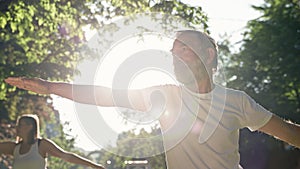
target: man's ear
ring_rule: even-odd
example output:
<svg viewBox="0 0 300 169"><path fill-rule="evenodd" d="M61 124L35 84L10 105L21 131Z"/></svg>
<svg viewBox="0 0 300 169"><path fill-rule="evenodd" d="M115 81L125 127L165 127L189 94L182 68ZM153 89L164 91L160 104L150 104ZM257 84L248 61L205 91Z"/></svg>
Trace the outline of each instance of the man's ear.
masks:
<svg viewBox="0 0 300 169"><path fill-rule="evenodd" d="M207 55L206 63L207 65L211 65L214 61L216 56L215 50L211 48L208 48L207 51L208 57Z"/></svg>

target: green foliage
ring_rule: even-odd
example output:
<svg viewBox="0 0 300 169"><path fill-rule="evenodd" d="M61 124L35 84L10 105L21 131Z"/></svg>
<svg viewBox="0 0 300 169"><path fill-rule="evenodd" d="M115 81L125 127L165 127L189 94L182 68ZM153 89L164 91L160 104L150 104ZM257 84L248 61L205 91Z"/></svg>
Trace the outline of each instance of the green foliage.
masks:
<svg viewBox="0 0 300 169"><path fill-rule="evenodd" d="M300 75L298 69L300 62L300 8L298 0L290 0L286 1L274 0L265 0L265 4L259 7L253 7L262 12L262 16L249 22L244 37L243 43L239 53L233 54L229 54L230 60L227 66L228 86L246 91L250 95L259 103L268 109L282 117L300 123ZM241 163L246 168L296 168L297 162L299 158L299 150L286 145L282 142L261 133L251 133L246 130L242 130L240 142Z"/></svg>
<svg viewBox="0 0 300 169"><path fill-rule="evenodd" d="M116 147L111 147L109 152L104 149L100 151L101 157L101 163L106 164L108 160L112 163L106 166L109 169L117 168L122 169L126 169L126 165L125 160L140 160L141 158L148 161L151 168L160 169L165 169L166 167L165 158L165 154L160 152L163 150L163 145L162 140L155 142L148 139L154 136L161 135L160 129L156 127L153 127L151 133L141 129L137 135L136 131L132 130L119 134ZM157 152L155 156L142 157L147 154L152 154L153 152ZM119 156L122 155L128 155L126 156Z"/></svg>
<svg viewBox="0 0 300 169"><path fill-rule="evenodd" d="M178 0L171 1L159 0L142 0L138 1L130 0L131 1L125 0L112 0L111 3L116 9L114 14L119 15L117 14L125 15L146 12L154 12L167 14L175 16L180 18L183 19L189 23L196 25L199 27L202 27L203 30L207 30L208 27L206 23L207 21L207 17L203 12L201 7L195 7L185 4Z"/></svg>
<svg viewBox="0 0 300 169"><path fill-rule="evenodd" d="M248 23L248 30L245 34L244 46L241 48L241 52L233 56L232 60L233 65L229 68L231 76L235 76L237 78L229 83L229 85L245 90L265 106L274 112L279 114L284 117L300 122L300 78L298 68L300 64L300 59L299 55L300 47L300 8L297 0L283 1L268 1L261 7L254 7L264 13L261 17Z"/></svg>
<svg viewBox="0 0 300 169"><path fill-rule="evenodd" d="M1 75L2 79L6 76L39 76L44 78L67 79L73 74L76 62L80 57L78 49L81 45L78 41L83 40L83 35L79 28L79 26L74 17L76 10L71 8L69 3L65 6L63 6L57 1L42 0L44 1L25 2L21 1L12 2L6 6L8 8L1 11L1 19L0 44L1 68L10 66L10 69L3 69Z"/></svg>

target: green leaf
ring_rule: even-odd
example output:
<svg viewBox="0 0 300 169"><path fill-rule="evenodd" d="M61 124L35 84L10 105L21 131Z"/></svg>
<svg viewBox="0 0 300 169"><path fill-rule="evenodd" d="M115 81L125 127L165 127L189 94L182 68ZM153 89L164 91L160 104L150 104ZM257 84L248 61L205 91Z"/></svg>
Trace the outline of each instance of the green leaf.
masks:
<svg viewBox="0 0 300 169"><path fill-rule="evenodd" d="M0 28L5 28L5 27L7 23L7 19L3 16L1 16L0 21Z"/></svg>
<svg viewBox="0 0 300 169"><path fill-rule="evenodd" d="M38 26L40 26L44 23L44 19L40 18L38 20Z"/></svg>
<svg viewBox="0 0 300 169"><path fill-rule="evenodd" d="M10 25L12 33L14 33L17 29L17 23L15 22L11 22Z"/></svg>
<svg viewBox="0 0 300 169"><path fill-rule="evenodd" d="M25 31L24 27L23 26L19 26L18 29L19 32L19 36L23 36Z"/></svg>

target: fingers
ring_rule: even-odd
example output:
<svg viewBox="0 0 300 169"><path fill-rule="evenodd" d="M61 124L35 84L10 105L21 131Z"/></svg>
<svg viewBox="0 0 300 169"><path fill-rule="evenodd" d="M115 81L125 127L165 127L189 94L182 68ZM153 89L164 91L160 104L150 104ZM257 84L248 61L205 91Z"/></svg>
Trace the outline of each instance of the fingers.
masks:
<svg viewBox="0 0 300 169"><path fill-rule="evenodd" d="M49 94L49 83L48 83L44 80L39 78L35 78L17 77L9 77L5 79L5 82L13 86L15 86L19 88L27 90L40 94Z"/></svg>
<svg viewBox="0 0 300 169"><path fill-rule="evenodd" d="M24 85L24 78L22 77L9 77L4 80L4 81L9 84L15 86L19 87L21 84Z"/></svg>
<svg viewBox="0 0 300 169"><path fill-rule="evenodd" d="M13 86L15 86L22 89L27 89L27 88L29 84L28 85L28 80L30 80L29 78L23 77L9 77L4 80L4 81L9 84Z"/></svg>

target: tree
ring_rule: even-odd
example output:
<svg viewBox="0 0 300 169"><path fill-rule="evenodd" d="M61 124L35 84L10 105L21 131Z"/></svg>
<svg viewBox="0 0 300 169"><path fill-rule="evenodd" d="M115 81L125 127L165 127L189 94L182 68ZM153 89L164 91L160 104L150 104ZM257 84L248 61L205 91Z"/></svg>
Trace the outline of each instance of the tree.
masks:
<svg viewBox="0 0 300 169"><path fill-rule="evenodd" d="M248 30L245 34L244 44L241 49L241 52L232 57L233 64L229 69L231 76L236 76L236 79L228 83L232 86L238 87L246 91L271 110L285 117L300 121L299 115L300 107L300 97L299 93L300 85L299 71L295 71L300 63L299 52L300 48L299 46L300 42L299 39L300 35L299 30L300 24L299 15L300 17L298 1L293 0L283 2L275 0L277 1L266 1L266 5L254 8L264 13L261 17L248 23Z"/></svg>
<svg viewBox="0 0 300 169"><path fill-rule="evenodd" d="M152 127L151 133L146 131L147 130L141 129L137 135L136 130L132 130L119 134L117 141L116 146L100 150L102 155L101 161L104 165L108 161L110 162L107 168L113 168L126 169L126 165L125 161L132 160L147 160L151 168L160 169L165 169L166 167L165 158L165 154L160 150L163 150L163 145L162 140L156 142L154 141L149 141L148 138L155 136L160 136L161 138L161 133L160 129L156 127ZM158 152L153 156L143 157L148 154L152 154L154 152ZM129 156L125 156L126 153Z"/></svg>
<svg viewBox="0 0 300 169"><path fill-rule="evenodd" d="M83 33L81 29L76 29L78 26L76 11L70 2L41 0L43 1L1 1L0 14L0 70L1 68L0 79L2 80L8 76L34 76L52 79L69 79L74 73L76 62L82 57L79 50L83 45ZM58 112L53 108L50 96L43 96L33 95L25 91L16 89L3 83L1 85L0 97L1 103L0 120L6 122L9 129L15 134L13 128L17 116L26 113L34 113L40 115L42 136L52 138L62 146L70 150L74 142L72 139L67 139L62 129L59 119ZM12 160L10 158L5 165L7 167L11 165ZM57 166L56 162L49 161L53 167ZM0 140L14 139L10 137L5 137ZM56 126L56 128L51 128L48 126ZM65 168L70 168L69 163ZM69 143L64 145L60 143ZM59 166L56 168L63 168Z"/></svg>
<svg viewBox="0 0 300 169"><path fill-rule="evenodd" d="M273 112L286 119L300 123L300 80L299 71L296 71L299 66L300 60L299 54L300 48L299 46L300 42L300 8L298 0L283 1L277 0L265 0L265 4L259 7L254 5L255 9L262 12L262 16L247 23L247 30L244 34L244 38L242 46L239 53L232 54L229 63L226 68L228 77L228 86L244 90L262 105ZM275 141L274 139L260 133L250 134L244 129L241 133L240 147L241 145L241 161L245 168L295 168L299 157L299 150L293 148L280 141ZM251 163L252 160L256 162Z"/></svg>

